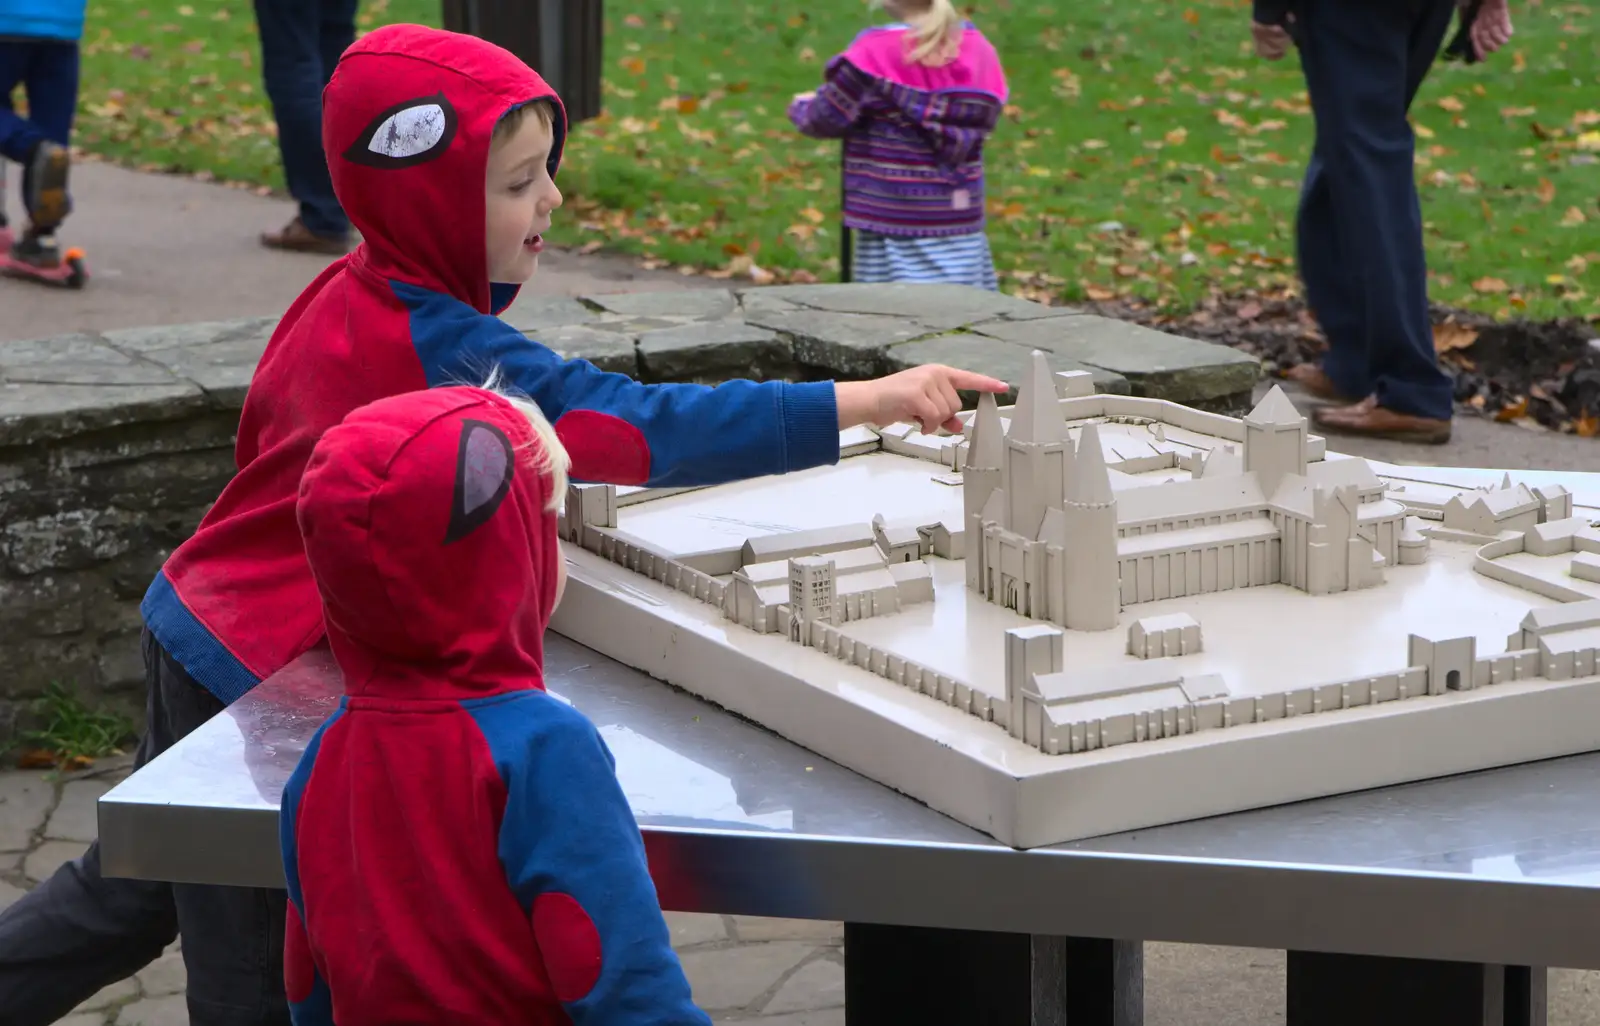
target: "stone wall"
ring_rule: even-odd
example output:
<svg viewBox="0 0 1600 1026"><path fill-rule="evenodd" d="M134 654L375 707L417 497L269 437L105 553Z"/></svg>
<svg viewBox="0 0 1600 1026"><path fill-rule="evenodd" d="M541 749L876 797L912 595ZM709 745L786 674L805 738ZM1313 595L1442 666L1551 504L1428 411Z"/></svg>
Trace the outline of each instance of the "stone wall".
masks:
<svg viewBox="0 0 1600 1026"><path fill-rule="evenodd" d="M248 380L274 325L261 319L66 336L0 346L0 644L8 655L0 685L0 746L11 740L29 701L56 681L94 701L142 711L138 602L169 550L185 539L233 473L233 437ZM818 285L726 291L698 290L571 298L526 297L504 315L508 322L560 352L650 381L682 380L866 378L927 362L945 362L1017 382L1034 348L1046 350L1056 370L1089 370L1099 390L1167 398L1220 412L1242 412L1259 370L1254 361L1226 348L978 290L927 286Z"/></svg>

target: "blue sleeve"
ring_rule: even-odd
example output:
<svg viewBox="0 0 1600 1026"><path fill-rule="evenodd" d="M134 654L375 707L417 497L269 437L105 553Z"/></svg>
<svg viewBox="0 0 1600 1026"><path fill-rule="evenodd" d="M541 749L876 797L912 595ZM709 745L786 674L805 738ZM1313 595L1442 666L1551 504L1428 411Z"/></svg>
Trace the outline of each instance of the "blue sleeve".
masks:
<svg viewBox="0 0 1600 1026"><path fill-rule="evenodd" d="M609 483L666 487L716 484L832 464L839 459L838 415L833 382L792 383L737 380L714 386L691 384L642 384L623 374L605 372L583 359L566 359L493 316L484 315L454 299L403 283L392 283L393 292L411 309L411 334L430 387L481 384L498 368L512 386L535 401L553 424L574 411L590 411L623 421L642 436L649 470L631 480L605 480ZM575 464L575 477L604 481L586 474Z"/></svg>
<svg viewBox="0 0 1600 1026"><path fill-rule="evenodd" d="M288 893L284 947L285 988L289 998L289 1009L293 1026L334 1026L331 992L316 965L305 926L305 909L299 874L296 823L301 800L324 735L330 725L341 716L339 711L316 732L286 785L280 808L279 833Z"/></svg>
<svg viewBox="0 0 1600 1026"><path fill-rule="evenodd" d="M512 890L531 917L552 984L574 1025L648 1022L662 1026L707 1026L711 1020L693 1004L690 988L674 950L647 863L640 833L615 774L614 760L593 725L578 712L540 691L513 699L466 703L488 742L506 786L507 798L498 851ZM581 954L598 939L598 965ZM556 914L541 914L542 904Z"/></svg>

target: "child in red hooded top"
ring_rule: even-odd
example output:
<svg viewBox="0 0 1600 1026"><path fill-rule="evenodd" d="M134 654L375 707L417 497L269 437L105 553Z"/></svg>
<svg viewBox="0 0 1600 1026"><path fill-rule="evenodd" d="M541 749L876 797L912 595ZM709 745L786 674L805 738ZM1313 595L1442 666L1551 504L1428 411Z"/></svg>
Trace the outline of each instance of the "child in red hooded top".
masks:
<svg viewBox="0 0 1600 1026"><path fill-rule="evenodd" d="M565 581L554 512L564 492L568 458L536 407L475 388L445 388L384 399L355 411L317 443L299 492L298 520L347 696L314 737L286 787L280 824L290 900L285 946L285 981L295 1026L414 1024L709 1023L695 1007L656 900L640 837L603 740L589 721L542 689L542 635Z"/></svg>

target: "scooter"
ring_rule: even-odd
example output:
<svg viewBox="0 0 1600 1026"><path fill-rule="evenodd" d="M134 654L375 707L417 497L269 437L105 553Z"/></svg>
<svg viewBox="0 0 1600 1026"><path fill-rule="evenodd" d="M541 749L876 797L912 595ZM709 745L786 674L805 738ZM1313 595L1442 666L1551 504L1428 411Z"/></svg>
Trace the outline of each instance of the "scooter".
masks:
<svg viewBox="0 0 1600 1026"><path fill-rule="evenodd" d="M82 289L89 277L84 261L85 253L80 248L70 248L63 253L61 261L56 267L43 268L12 258L11 251L15 237L8 225L0 224L0 275L74 289ZM0 204L6 193L6 163L0 160ZM3 217L3 207L0 207L0 217Z"/></svg>

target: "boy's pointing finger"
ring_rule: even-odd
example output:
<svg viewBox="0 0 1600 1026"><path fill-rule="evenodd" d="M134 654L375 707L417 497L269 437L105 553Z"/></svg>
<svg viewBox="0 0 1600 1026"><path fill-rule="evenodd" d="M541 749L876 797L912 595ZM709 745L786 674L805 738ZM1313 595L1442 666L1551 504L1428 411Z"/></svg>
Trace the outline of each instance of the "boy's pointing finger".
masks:
<svg viewBox="0 0 1600 1026"><path fill-rule="evenodd" d="M1006 392L1009 387L1007 383L989 376L955 368L945 368L947 382L957 390L999 393Z"/></svg>

